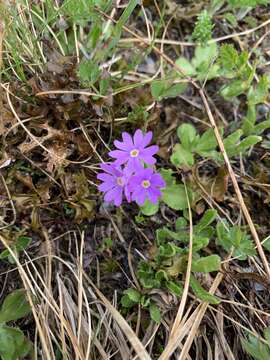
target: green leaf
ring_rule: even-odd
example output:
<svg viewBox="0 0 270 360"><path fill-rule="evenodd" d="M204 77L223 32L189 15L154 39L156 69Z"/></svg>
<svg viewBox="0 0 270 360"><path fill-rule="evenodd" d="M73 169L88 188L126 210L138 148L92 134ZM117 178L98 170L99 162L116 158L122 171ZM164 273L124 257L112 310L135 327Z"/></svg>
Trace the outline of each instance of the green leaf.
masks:
<svg viewBox="0 0 270 360"><path fill-rule="evenodd" d="M226 78L231 78L235 76L235 74L237 71L239 54L235 48L232 44L223 44L220 48L218 62L220 66L220 71L221 75L228 77Z"/></svg>
<svg viewBox="0 0 270 360"><path fill-rule="evenodd" d="M121 298L121 305L126 308L130 308L134 306L137 303L135 302L134 302L130 299L128 295L123 295Z"/></svg>
<svg viewBox="0 0 270 360"><path fill-rule="evenodd" d="M187 150L191 151L193 143L196 141L197 137L197 133L195 128L193 125L186 123L184 123L178 127L177 132L178 137L183 147Z"/></svg>
<svg viewBox="0 0 270 360"><path fill-rule="evenodd" d="M202 218L201 218L199 222L196 226L195 229L196 233L199 233L207 227L215 220L217 215L217 211L214 209L208 209L204 214Z"/></svg>
<svg viewBox="0 0 270 360"><path fill-rule="evenodd" d="M270 359L270 350L269 346L265 344L258 338L254 336L250 335L248 340L242 339L241 341L243 349L250 355L255 359L258 360Z"/></svg>
<svg viewBox="0 0 270 360"><path fill-rule="evenodd" d="M24 236L20 236L17 240L16 244L12 246L13 250L18 253L26 248L30 243L32 239L31 238L31 237ZM8 249L6 249L0 253L0 259L4 259L9 258L11 254L10 253ZM12 256L11 257L11 263L14 263L14 260Z"/></svg>
<svg viewBox="0 0 270 360"><path fill-rule="evenodd" d="M160 245L159 248L159 254L157 255L164 257L170 258L175 256L176 254L180 252L180 250L177 246L172 243L165 243L167 244Z"/></svg>
<svg viewBox="0 0 270 360"><path fill-rule="evenodd" d="M126 294L129 298L129 299L135 303L139 303L141 298L141 296L140 292L133 288L130 288L124 291L125 296Z"/></svg>
<svg viewBox="0 0 270 360"><path fill-rule="evenodd" d="M270 119L263 121L254 126L252 133L253 132L255 134L260 134L265 130L270 128Z"/></svg>
<svg viewBox="0 0 270 360"><path fill-rule="evenodd" d="M196 260L193 260L192 265L192 271L197 272L201 272L206 273L214 271L218 271L220 269L221 263L220 257L217 255L209 255L211 256L203 257L202 257Z"/></svg>
<svg viewBox="0 0 270 360"><path fill-rule="evenodd" d="M210 238L208 237L194 235L193 240L193 251L196 252L206 247L209 243Z"/></svg>
<svg viewBox="0 0 270 360"><path fill-rule="evenodd" d="M224 98L225 99L230 99L234 97L238 96L246 92L247 88L248 90L249 83L246 82L241 79L237 79L226 85L221 89L221 94Z"/></svg>
<svg viewBox="0 0 270 360"><path fill-rule="evenodd" d="M17 241L15 246L17 251L19 252L27 248L27 247L31 242L32 238L27 236L20 236Z"/></svg>
<svg viewBox="0 0 270 360"><path fill-rule="evenodd" d="M168 281L168 275L165 270L161 269L157 271L155 275L155 278L161 282L164 281L162 280Z"/></svg>
<svg viewBox="0 0 270 360"><path fill-rule="evenodd" d="M196 68L202 64L203 63L211 64L218 54L218 48L216 43L215 42L204 46L197 46L195 49L195 56L192 61Z"/></svg>
<svg viewBox="0 0 270 360"><path fill-rule="evenodd" d="M211 304L219 304L220 302L220 300L215 296L206 291L200 284L193 275L191 275L190 280L190 285L195 295L201 300L207 302Z"/></svg>
<svg viewBox="0 0 270 360"><path fill-rule="evenodd" d="M150 87L151 89L151 93L154 99L158 101L162 100L164 98L175 97L182 93L186 90L187 85L184 83L178 83L174 84L170 81L164 79L162 80L157 80L152 82Z"/></svg>
<svg viewBox="0 0 270 360"><path fill-rule="evenodd" d="M269 81L267 77L268 76L263 75L265 76L261 76L258 83L256 87L251 87L248 94L248 103L252 105L256 105L265 102L267 99L269 85Z"/></svg>
<svg viewBox="0 0 270 360"><path fill-rule="evenodd" d="M176 180L174 176L173 175L173 171L170 169L163 169L163 167L160 171L160 173L162 177L166 183L166 186L173 185L176 183Z"/></svg>
<svg viewBox="0 0 270 360"><path fill-rule="evenodd" d="M270 252L270 238L268 238L263 244L263 245L265 248L266 249Z"/></svg>
<svg viewBox="0 0 270 360"><path fill-rule="evenodd" d="M228 2L231 6L235 8L248 7L255 7L259 5L266 5L270 3L270 1L268 0L228 0ZM263 360L262 358L261 360Z"/></svg>
<svg viewBox="0 0 270 360"><path fill-rule="evenodd" d="M256 255L256 251L253 243L249 236L238 226L229 227L227 223L219 222L216 227L217 233L217 238L216 240L217 244L222 246L225 250L229 252L233 246L234 248L233 256L238 258L240 260L246 260L247 256L252 256Z"/></svg>
<svg viewBox="0 0 270 360"><path fill-rule="evenodd" d="M177 282L177 283L173 281L167 281L166 284L166 286L169 291L177 296L181 296L183 292L183 287L181 283Z"/></svg>
<svg viewBox="0 0 270 360"><path fill-rule="evenodd" d="M194 157L192 153L188 150L186 150L181 144L177 144L174 146L173 153L170 158L171 163L176 166L180 166L183 165L189 167L191 167L194 163Z"/></svg>
<svg viewBox="0 0 270 360"><path fill-rule="evenodd" d="M264 336L267 342L269 347L270 347L270 326L264 330Z"/></svg>
<svg viewBox="0 0 270 360"><path fill-rule="evenodd" d="M231 134L226 138L225 138L223 142L224 144L225 149L228 155L230 156L235 153L235 150L237 143L239 140L243 132L244 131L240 130L241 129L237 130Z"/></svg>
<svg viewBox="0 0 270 360"><path fill-rule="evenodd" d="M192 64L185 58L183 57L181 57L175 61L176 64L183 72L186 76L190 76L191 77L196 75L196 71Z"/></svg>
<svg viewBox="0 0 270 360"><path fill-rule="evenodd" d="M140 210L143 215L147 216L151 216L157 213L159 209L159 204L155 204L151 203L147 198L143 206L140 207Z"/></svg>
<svg viewBox="0 0 270 360"><path fill-rule="evenodd" d="M250 135L248 134L254 133L254 128L256 120L256 107L254 104L248 103L248 108L247 113L244 119L243 120L242 129L245 135Z"/></svg>
<svg viewBox="0 0 270 360"><path fill-rule="evenodd" d="M238 153L243 152L251 147L255 145L262 140L262 137L255 135L250 135L240 142L241 143L237 145L237 151Z"/></svg>
<svg viewBox="0 0 270 360"><path fill-rule="evenodd" d="M26 316L27 315L31 312L31 308L26 298L26 294L25 290L21 289L22 290L16 290L7 296L4 301L1 308L0 315L0 323L3 323L16 320Z"/></svg>
<svg viewBox="0 0 270 360"><path fill-rule="evenodd" d="M187 87L187 84L185 83L178 83L171 85L163 92L162 97L163 98L172 98L176 97L181 94L184 93Z"/></svg>
<svg viewBox="0 0 270 360"><path fill-rule="evenodd" d="M91 60L83 60L79 65L77 70L77 74L80 81L83 86L90 86L94 85L100 76L101 74L101 70L100 70L98 65L95 61Z"/></svg>
<svg viewBox="0 0 270 360"><path fill-rule="evenodd" d="M19 358L23 358L27 356L31 349L31 343L25 338L23 333L20 329L14 328L9 327L5 325L0 325L0 355L2 360L16 360Z"/></svg>
<svg viewBox="0 0 270 360"><path fill-rule="evenodd" d="M153 303L151 303L149 307L149 310L151 319L157 323L160 323L161 319L161 316L160 311L157 305Z"/></svg>
<svg viewBox="0 0 270 360"><path fill-rule="evenodd" d="M214 62L217 57L218 53L218 48L216 43L212 43L204 46L197 46L195 49L195 55L193 59L192 60L192 64L195 68L199 78L201 80L207 77L209 71Z"/></svg>
<svg viewBox="0 0 270 360"><path fill-rule="evenodd" d="M0 253L0 258L1 260L4 259L8 258L10 254L10 253L8 249L6 249Z"/></svg>
<svg viewBox="0 0 270 360"><path fill-rule="evenodd" d="M162 199L169 207L175 210L183 210L187 208L188 207L185 189L184 185L178 184L174 184L176 185L171 185L166 187L166 189L162 191L163 194Z"/></svg>
<svg viewBox="0 0 270 360"><path fill-rule="evenodd" d="M197 144L195 150L198 153L207 152L213 150L217 147L217 143L216 138L214 132L214 130L210 128L206 131L203 134Z"/></svg>
<svg viewBox="0 0 270 360"><path fill-rule="evenodd" d="M176 231L181 231L187 227L187 221L184 217L180 217L176 219L175 226Z"/></svg>

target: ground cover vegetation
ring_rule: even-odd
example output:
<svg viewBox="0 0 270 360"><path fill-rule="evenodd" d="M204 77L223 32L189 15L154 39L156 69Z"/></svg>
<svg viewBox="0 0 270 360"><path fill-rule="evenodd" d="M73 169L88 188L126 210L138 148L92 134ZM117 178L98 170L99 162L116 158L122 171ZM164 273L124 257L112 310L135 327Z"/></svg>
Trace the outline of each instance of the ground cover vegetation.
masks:
<svg viewBox="0 0 270 360"><path fill-rule="evenodd" d="M41 1L19 0L12 1L2 0L0 6L0 358L4 360L29 359L161 359L270 360L270 316L269 307L270 275L270 171L270 0L162 0L45 0Z"/></svg>

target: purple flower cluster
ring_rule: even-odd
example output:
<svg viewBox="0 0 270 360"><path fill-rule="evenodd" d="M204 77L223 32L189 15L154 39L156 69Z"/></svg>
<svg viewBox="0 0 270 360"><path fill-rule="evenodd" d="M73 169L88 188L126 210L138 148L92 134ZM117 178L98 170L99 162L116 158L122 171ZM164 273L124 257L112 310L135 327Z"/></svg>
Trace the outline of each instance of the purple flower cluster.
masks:
<svg viewBox="0 0 270 360"><path fill-rule="evenodd" d="M109 156L115 159L114 162L106 164L99 164L104 173L98 174L97 178L102 181L98 188L105 193L104 201L113 202L115 206L120 206L124 196L128 202L135 201L141 206L145 203L147 198L151 203L156 204L161 194L160 189L165 187L166 185L160 174L154 172L152 167L145 167L145 165L154 165L157 160L153 157L158 151L158 146L154 145L148 146L152 139L152 132L150 131L145 134L138 128L133 137L129 134L125 132L122 133L122 142L115 139L114 144L117 149L109 152Z"/></svg>

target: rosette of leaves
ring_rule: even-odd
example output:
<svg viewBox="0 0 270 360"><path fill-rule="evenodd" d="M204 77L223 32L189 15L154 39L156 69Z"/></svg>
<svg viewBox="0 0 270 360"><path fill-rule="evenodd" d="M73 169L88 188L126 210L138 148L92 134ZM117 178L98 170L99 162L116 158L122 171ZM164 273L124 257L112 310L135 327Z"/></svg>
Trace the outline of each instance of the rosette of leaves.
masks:
<svg viewBox="0 0 270 360"><path fill-rule="evenodd" d="M229 225L224 219L216 225L216 231L217 235L216 239L216 243L224 248L229 253L233 248L233 257L237 257L239 261L240 260L246 260L248 256L252 256L256 255L256 250L252 241L250 237L246 232L241 229L241 227L236 225L231 227Z"/></svg>
<svg viewBox="0 0 270 360"><path fill-rule="evenodd" d="M8 326L7 323L13 321L23 318L31 312L31 307L26 299L26 295L24 290L16 290L7 296L4 301L1 307L0 314L0 356L2 360L15 360L23 358L29 354L31 350L32 346L31 342L25 337L22 331L18 328Z"/></svg>
<svg viewBox="0 0 270 360"><path fill-rule="evenodd" d="M173 153L170 159L173 165L178 166L183 166L190 167L194 165L195 161L195 154L199 155L203 157L218 158L218 152L216 151L217 143L214 133L213 129L209 128L201 137L197 132L194 126L190 124L183 124L177 128L177 135L181 143L178 143L174 146Z"/></svg>
<svg viewBox="0 0 270 360"><path fill-rule="evenodd" d="M159 323L161 319L161 315L159 307L157 305L148 295L138 291L138 290L134 288L130 288L126 290L125 290L123 295L121 299L121 305L125 308L131 308L136 305L140 305L143 308L148 310L151 318L153 320L157 323Z"/></svg>
<svg viewBox="0 0 270 360"><path fill-rule="evenodd" d="M192 167L195 163L195 157L198 155L204 158L211 158L219 162L224 162L221 153L217 151L217 143L214 131L211 127L200 136L192 124L182 124L177 128L177 133L180 143L177 143L174 147L171 159L172 164L178 167ZM224 146L228 156L233 157L247 150L254 145L261 141L261 137L256 135L250 135L244 138L243 137L243 131L239 129L226 137L223 141ZM220 134L222 137L222 128Z"/></svg>
<svg viewBox="0 0 270 360"><path fill-rule="evenodd" d="M227 79L227 83L222 87L221 91L221 95L226 99L231 99L242 94L246 93L250 87L254 77L255 73L255 66L249 64L249 53L246 51L239 53L232 44L226 44L221 46L219 53L218 63L219 65L219 75L224 78Z"/></svg>
<svg viewBox="0 0 270 360"><path fill-rule="evenodd" d="M189 230L186 218L181 217L176 220L174 231L166 227L157 230L156 237L156 244L154 248L151 252L151 260L141 262L138 267L137 276L141 284L144 289L151 289L156 288L165 289L178 296L182 294L183 287L182 278L186 271L188 259L189 247ZM192 269L193 273L199 272L204 273L208 273L214 271L220 270L220 259L218 255L201 256L200 251L204 249L208 244L215 231L214 227L210 226L216 217L216 210L207 210L199 222L194 228L193 237L193 246L192 250L193 254ZM197 297L202 300L215 304L219 302L218 298L208 293L200 284L196 279L194 275L192 275L190 283L191 288Z"/></svg>

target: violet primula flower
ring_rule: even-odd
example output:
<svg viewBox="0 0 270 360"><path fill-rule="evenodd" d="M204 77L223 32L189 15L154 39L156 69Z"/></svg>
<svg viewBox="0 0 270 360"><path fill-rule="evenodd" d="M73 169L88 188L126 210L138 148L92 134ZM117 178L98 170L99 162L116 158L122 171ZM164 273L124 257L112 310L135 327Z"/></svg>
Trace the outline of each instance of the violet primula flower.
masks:
<svg viewBox="0 0 270 360"><path fill-rule="evenodd" d="M104 200L108 202L113 202L115 206L121 206L123 199L123 192L126 198L130 203L130 194L127 185L130 177L128 172L120 167L118 167L114 164L100 164L101 169L105 171L97 175L97 178L104 182L98 186L98 189L103 192L105 192Z"/></svg>
<svg viewBox="0 0 270 360"><path fill-rule="evenodd" d="M153 133L150 131L145 134L138 128L135 133L133 138L126 132L122 132L122 137L123 141L121 142L117 140L114 141L114 144L118 150L114 150L109 152L109 156L116 159L115 164L118 165L127 164L127 168L130 170L137 171L141 169L143 163L153 165L157 160L152 156L157 153L159 149L158 146L154 145L147 147L151 141Z"/></svg>
<svg viewBox="0 0 270 360"><path fill-rule="evenodd" d="M158 202L158 198L162 196L160 189L165 187L166 185L165 181L162 178L160 174L154 173L152 168L148 168L144 169L141 169L139 173L133 176L130 180L129 189L132 193L131 198L132 200L137 202L139 206L142 206L147 198L151 203L155 204Z"/></svg>

